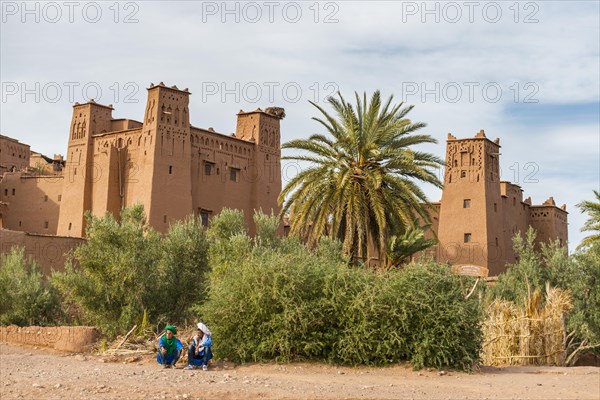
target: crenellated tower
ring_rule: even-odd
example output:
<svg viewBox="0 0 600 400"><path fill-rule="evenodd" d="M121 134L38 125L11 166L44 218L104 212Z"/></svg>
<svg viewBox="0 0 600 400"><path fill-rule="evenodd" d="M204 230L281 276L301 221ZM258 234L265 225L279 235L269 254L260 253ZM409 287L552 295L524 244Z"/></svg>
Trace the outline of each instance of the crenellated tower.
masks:
<svg viewBox="0 0 600 400"><path fill-rule="evenodd" d="M106 106L96 103L93 99L83 104L76 103L73 107L73 114L69 132L66 166L64 172L65 176L61 198L64 199L61 203L57 231L57 235L68 236L84 236L85 228L84 213L92 208L92 185L96 178L103 171L98 171L94 164L93 157L93 135L108 132L111 128L112 113L113 109L111 105Z"/></svg>
<svg viewBox="0 0 600 400"><path fill-rule="evenodd" d="M148 98L142 128L143 151L138 160L140 165L136 172L136 190L129 197L127 204L140 203L144 205L149 224L161 232L166 232L170 222L185 218L192 210L190 127L189 114L189 89L181 90L175 86L167 87L162 82L156 86L152 85L148 88Z"/></svg>
<svg viewBox="0 0 600 400"><path fill-rule="evenodd" d="M267 214L278 214L280 209L277 203L277 198L281 189L281 171L280 122L285 116L284 108L270 107L264 111L259 109L249 112L240 111L237 116L236 137L255 143L254 166L247 178L256 183L252 187L253 209L260 209Z"/></svg>
<svg viewBox="0 0 600 400"><path fill-rule="evenodd" d="M438 236L440 242L439 251L439 261L454 264L474 265L494 270L504 264L504 242L497 237L497 232L502 231L502 204L497 203L500 198L499 139L492 141L487 138L483 130L473 138L459 139L448 133L446 156L446 165L442 198L440 210Z"/></svg>

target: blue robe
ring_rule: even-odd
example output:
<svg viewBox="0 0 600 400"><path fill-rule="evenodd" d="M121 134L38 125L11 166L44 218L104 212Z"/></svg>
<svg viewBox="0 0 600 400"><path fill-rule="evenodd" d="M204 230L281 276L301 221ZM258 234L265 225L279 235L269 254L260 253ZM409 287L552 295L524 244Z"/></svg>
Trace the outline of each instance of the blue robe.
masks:
<svg viewBox="0 0 600 400"><path fill-rule="evenodd" d="M194 366L207 365L209 360L212 359L212 353L211 349L212 343L212 339L210 335L204 335L203 338L194 337L193 342L188 349L188 364ZM196 356L195 349L198 344L203 347Z"/></svg>
<svg viewBox="0 0 600 400"><path fill-rule="evenodd" d="M175 364L179 358L181 354L181 352L184 347L180 341L176 338L176 350L171 354L163 356L161 350L164 347L166 347L166 338L164 335L159 341L159 348L157 356L157 362L160 364Z"/></svg>

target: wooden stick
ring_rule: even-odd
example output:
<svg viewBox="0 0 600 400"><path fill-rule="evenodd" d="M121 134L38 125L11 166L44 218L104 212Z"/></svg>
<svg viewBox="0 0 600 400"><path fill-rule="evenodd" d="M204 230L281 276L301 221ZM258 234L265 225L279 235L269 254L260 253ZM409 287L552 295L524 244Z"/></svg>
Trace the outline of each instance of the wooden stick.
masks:
<svg viewBox="0 0 600 400"><path fill-rule="evenodd" d="M465 297L465 300L468 300L474 292L480 280L480 277L477 277L476 281L473 287L470 291ZM461 280L461 284L462 286L462 282Z"/></svg>
<svg viewBox="0 0 600 400"><path fill-rule="evenodd" d="M115 349L116 350L118 350L126 341L133 332L137 327L137 325L134 325L132 329L128 332L124 338L120 343Z"/></svg>

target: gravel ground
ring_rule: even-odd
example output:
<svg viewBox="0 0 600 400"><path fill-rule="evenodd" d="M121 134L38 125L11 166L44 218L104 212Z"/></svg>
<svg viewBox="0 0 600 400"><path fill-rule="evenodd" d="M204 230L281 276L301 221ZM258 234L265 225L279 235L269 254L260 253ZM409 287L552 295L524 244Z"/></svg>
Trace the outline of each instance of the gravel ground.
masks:
<svg viewBox="0 0 600 400"><path fill-rule="evenodd" d="M47 349L4 344L0 344L0 396L1 400L16 399L169 399L436 399L600 399L600 367L513 367L501 368L485 367L472 374L431 370L414 371L405 364L386 368L350 367L338 367L314 363L272 364L248 364L240 366L224 363L214 363L208 371L197 370L186 371L181 364L175 369L161 369L152 355L121 357L61 353Z"/></svg>

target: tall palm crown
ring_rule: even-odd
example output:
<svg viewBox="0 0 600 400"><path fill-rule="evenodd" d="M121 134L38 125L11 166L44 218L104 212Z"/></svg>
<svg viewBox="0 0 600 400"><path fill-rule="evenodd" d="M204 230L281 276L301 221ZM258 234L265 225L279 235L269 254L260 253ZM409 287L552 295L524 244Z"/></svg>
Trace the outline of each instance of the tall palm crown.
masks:
<svg viewBox="0 0 600 400"><path fill-rule="evenodd" d="M600 242L600 193L594 189L595 201L582 201L576 205L582 212L587 213L589 217L581 231L594 231L597 232L593 234L584 238L580 246L585 246L590 245L596 242Z"/></svg>
<svg viewBox="0 0 600 400"><path fill-rule="evenodd" d="M330 97L327 101L334 111L333 116L316 104L311 102L321 113L323 117L314 117L326 130L328 134L315 134L306 139L297 139L284 144L281 148L303 150L304 154L287 156L282 159L309 162L310 166L302 171L289 182L279 196L283 214L293 208L290 229L291 235L299 235L313 244L324 234L343 240L345 253L357 257L368 257L370 248L374 249L380 256L385 257L387 240L391 232L401 232L403 227L412 226L419 216L429 222L428 202L424 192L416 185L418 181L429 183L441 188L441 183L433 170L443 165L442 160L429 153L412 150L411 146L426 143L438 143L429 135L413 133L426 126L422 123L413 123L405 117L414 106L403 107L403 103L392 105L393 95L382 104L380 92L376 91L367 104L366 92L362 97L356 92L356 107L345 101L339 92L337 97Z"/></svg>

